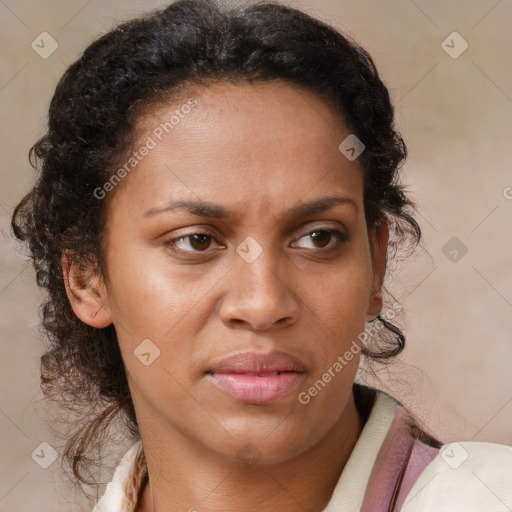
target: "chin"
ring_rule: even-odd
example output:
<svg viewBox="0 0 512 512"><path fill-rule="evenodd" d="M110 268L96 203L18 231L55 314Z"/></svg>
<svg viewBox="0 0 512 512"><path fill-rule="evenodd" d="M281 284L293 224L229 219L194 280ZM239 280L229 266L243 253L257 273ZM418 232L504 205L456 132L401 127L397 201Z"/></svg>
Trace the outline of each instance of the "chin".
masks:
<svg viewBox="0 0 512 512"><path fill-rule="evenodd" d="M228 429L232 436L225 440L226 444L217 447L215 451L228 457L236 459L246 465L265 464L279 464L290 460L305 452L317 443L323 436L318 432L312 433L313 429L301 428L297 425L285 425L281 419L281 425L275 421L264 426L255 424L234 430Z"/></svg>

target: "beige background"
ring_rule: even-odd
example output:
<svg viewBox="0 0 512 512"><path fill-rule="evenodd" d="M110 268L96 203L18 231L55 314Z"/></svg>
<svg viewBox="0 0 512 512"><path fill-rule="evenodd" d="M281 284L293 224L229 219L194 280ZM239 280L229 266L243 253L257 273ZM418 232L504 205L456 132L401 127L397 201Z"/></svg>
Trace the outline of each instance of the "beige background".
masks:
<svg viewBox="0 0 512 512"><path fill-rule="evenodd" d="M388 287L406 310L408 346L399 364L379 372L380 384L411 407L442 440L482 440L512 444L512 228L512 175L511 171L512 95L512 2L491 0L414 1L342 0L298 0L292 3L344 30L371 52L397 106L397 121L407 143L410 155L403 176L420 207L420 220L425 240L417 253L398 268ZM0 228L2 233L0 251L0 313L1 333L0 384L0 512L91 510L89 506L79 506L79 497L66 495L55 463L44 471L30 456L42 441L57 446L36 405L38 398L38 358L42 348L37 330L39 293L33 282L33 275L9 235L9 212L34 179L26 154L44 127L46 110L58 78L90 41L120 21L164 3L157 1L71 0L0 0L0 35L2 62L0 70L1 150ZM31 49L31 42L44 30L58 40L59 48L46 60ZM440 45L454 30L470 44L458 59L451 58ZM442 250L453 236L469 250L458 262L451 261Z"/></svg>

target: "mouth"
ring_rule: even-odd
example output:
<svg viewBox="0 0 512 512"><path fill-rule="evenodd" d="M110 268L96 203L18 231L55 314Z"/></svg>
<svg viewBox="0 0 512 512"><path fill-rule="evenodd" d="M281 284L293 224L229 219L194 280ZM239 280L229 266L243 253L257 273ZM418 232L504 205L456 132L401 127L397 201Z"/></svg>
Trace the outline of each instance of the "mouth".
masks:
<svg viewBox="0 0 512 512"><path fill-rule="evenodd" d="M275 403L290 394L300 383L304 378L306 372L304 364L297 358L284 352L273 352L269 354L264 354L252 352L246 352L237 354L222 360L214 365L206 374L210 381L224 392L233 398L244 403L261 405Z"/></svg>

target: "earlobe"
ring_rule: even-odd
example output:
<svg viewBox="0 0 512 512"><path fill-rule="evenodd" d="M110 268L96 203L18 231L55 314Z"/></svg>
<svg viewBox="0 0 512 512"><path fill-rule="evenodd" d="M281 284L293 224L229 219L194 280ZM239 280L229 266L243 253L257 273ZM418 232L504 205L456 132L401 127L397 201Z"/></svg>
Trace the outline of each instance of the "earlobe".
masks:
<svg viewBox="0 0 512 512"><path fill-rule="evenodd" d="M387 263L387 252L389 237L389 227L386 217L376 228L372 236L372 258L373 274L374 278L367 317L367 321L374 319L381 311L383 306L382 287L385 275Z"/></svg>
<svg viewBox="0 0 512 512"><path fill-rule="evenodd" d="M65 253L62 257L63 278L67 296L73 310L77 317L85 323L93 327L100 328L106 327L112 323L112 318L106 306L105 301L104 287L100 277L97 273L91 270L85 270L73 261L71 254Z"/></svg>

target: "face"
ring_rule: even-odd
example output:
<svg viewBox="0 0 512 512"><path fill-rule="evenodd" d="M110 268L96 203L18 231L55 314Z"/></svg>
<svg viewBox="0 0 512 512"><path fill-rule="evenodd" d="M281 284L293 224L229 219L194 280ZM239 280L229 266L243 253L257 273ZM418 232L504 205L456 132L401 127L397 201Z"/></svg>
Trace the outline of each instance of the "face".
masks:
<svg viewBox="0 0 512 512"><path fill-rule="evenodd" d="M130 169L109 198L105 239L105 278L98 292L104 321L115 325L142 434L149 428L160 441L192 440L194 445L231 458L247 443L257 446L265 461L285 461L316 445L339 420L348 401L359 360L358 337L368 321L380 311L379 285L382 278L381 266L370 249L363 204L363 175L359 162L347 159L337 147L351 132L333 106L311 92L278 82L246 85L222 84L192 89L183 101L153 109L138 122L137 157L124 169ZM387 227L373 242L385 254ZM352 348L352 360L342 356ZM163 124L174 116L172 126Z"/></svg>

